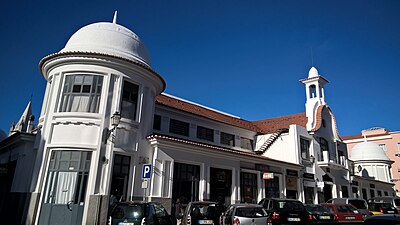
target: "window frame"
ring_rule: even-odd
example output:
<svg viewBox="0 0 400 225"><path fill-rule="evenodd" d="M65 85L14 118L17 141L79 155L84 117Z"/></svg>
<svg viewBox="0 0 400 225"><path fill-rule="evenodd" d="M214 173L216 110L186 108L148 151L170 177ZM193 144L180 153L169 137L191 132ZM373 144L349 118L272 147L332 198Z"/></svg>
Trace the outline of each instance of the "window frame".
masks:
<svg viewBox="0 0 400 225"><path fill-rule="evenodd" d="M130 120L136 121L138 120L138 116L140 101L141 88L140 85L127 79L124 79L122 83L121 94L120 113L122 118ZM136 102L133 100L132 95L135 95L133 91L132 90L134 89L128 89L130 85L134 88L137 88L136 98ZM125 107L123 103L130 104L136 104L134 107L133 115L132 116L132 111L129 106L129 105ZM128 93L129 97L127 99L126 94ZM127 112L124 110L128 109Z"/></svg>
<svg viewBox="0 0 400 225"><path fill-rule="evenodd" d="M240 146L242 149L253 150L254 150L254 140L250 139L251 138L240 137ZM249 141L249 143L245 142L244 143L244 139L245 141ZM246 145L243 144L246 143Z"/></svg>
<svg viewBox="0 0 400 225"><path fill-rule="evenodd" d="M300 137L300 150L302 159L310 160L310 154L311 156L310 152L311 140L308 139L303 137ZM307 146L306 147L304 142L307 142ZM303 157L303 153L305 153L305 157Z"/></svg>
<svg viewBox="0 0 400 225"><path fill-rule="evenodd" d="M202 126L197 126L196 131L196 136L198 139L207 141L214 142L214 129L209 128Z"/></svg>
<svg viewBox="0 0 400 225"><path fill-rule="evenodd" d="M169 125L169 133L170 133L187 137L191 136L190 135L190 123L183 121L175 119L170 118ZM182 128L179 129L175 129L179 127L175 127L178 126L179 126L179 124L183 126L183 125L185 126L183 130ZM174 126L171 125L174 124L176 125ZM180 129L182 129L181 132Z"/></svg>
<svg viewBox="0 0 400 225"><path fill-rule="evenodd" d="M100 108L104 83L104 76L103 74L75 72L73 73L67 73L63 74L62 89L60 95L60 102L57 109L57 112L64 113L68 112L91 113L100 113ZM85 110L79 109L72 110L73 107L83 107L83 103L81 106L74 106L74 97L88 97L87 103L85 107ZM90 86L89 83L85 83L89 77L91 77ZM82 80L80 81L77 79L82 75ZM79 85L79 93L77 89ZM89 90L86 89L89 87Z"/></svg>
<svg viewBox="0 0 400 225"><path fill-rule="evenodd" d="M234 147L235 145L235 135L233 134L222 132L220 132L220 144L221 144ZM224 142L228 139L228 138L229 137L233 138L232 139L228 141L233 143Z"/></svg>

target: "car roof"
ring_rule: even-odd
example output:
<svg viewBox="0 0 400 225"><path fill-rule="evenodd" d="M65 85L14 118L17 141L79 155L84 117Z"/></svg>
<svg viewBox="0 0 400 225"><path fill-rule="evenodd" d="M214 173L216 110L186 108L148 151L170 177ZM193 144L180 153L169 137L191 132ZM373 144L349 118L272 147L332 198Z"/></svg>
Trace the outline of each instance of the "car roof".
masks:
<svg viewBox="0 0 400 225"><path fill-rule="evenodd" d="M219 204L217 202L207 201L194 201L189 203L190 204L196 204L200 205L215 204Z"/></svg>
<svg viewBox="0 0 400 225"><path fill-rule="evenodd" d="M391 221L400 221L400 216L395 214L384 214L380 215L375 215L367 218L367 220L382 220L380 219Z"/></svg>
<svg viewBox="0 0 400 225"><path fill-rule="evenodd" d="M239 207L262 207L262 206L257 204L243 203L235 203L237 204L233 204L230 206Z"/></svg>
<svg viewBox="0 0 400 225"><path fill-rule="evenodd" d="M265 200L269 200L284 201L292 201L301 202L299 200L295 199L281 198L265 198Z"/></svg>

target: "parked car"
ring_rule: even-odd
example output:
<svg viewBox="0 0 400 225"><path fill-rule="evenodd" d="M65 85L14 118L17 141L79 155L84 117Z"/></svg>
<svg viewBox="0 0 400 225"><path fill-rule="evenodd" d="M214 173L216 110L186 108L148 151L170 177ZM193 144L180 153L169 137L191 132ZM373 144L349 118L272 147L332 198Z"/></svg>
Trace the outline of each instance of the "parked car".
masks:
<svg viewBox="0 0 400 225"><path fill-rule="evenodd" d="M384 214L397 214L398 212L396 208L389 203L381 202L369 202L368 205L370 212L375 215Z"/></svg>
<svg viewBox="0 0 400 225"><path fill-rule="evenodd" d="M395 214L393 215L375 215L368 218L364 221L364 225L380 225L378 224L387 225L399 225L400 223L400 216Z"/></svg>
<svg viewBox="0 0 400 225"><path fill-rule="evenodd" d="M268 214L267 223L269 225L294 224L303 224L308 223L312 221L312 217L307 211L301 201L291 199L273 198L266 198L261 200L258 204L263 206L266 210Z"/></svg>
<svg viewBox="0 0 400 225"><path fill-rule="evenodd" d="M222 213L219 209L217 202L199 201L195 202L190 202L187 206L184 213L182 220L182 224L185 225L199 225L208 224L219 225L220 219L220 217Z"/></svg>
<svg viewBox="0 0 400 225"><path fill-rule="evenodd" d="M350 224L348 223L355 224L362 224L364 220L363 216L353 205L349 204L337 204L323 203L325 204L320 204L330 209L335 214L336 218L340 224Z"/></svg>
<svg viewBox="0 0 400 225"><path fill-rule="evenodd" d="M305 207L310 214L312 215L312 220L310 224L328 225L329 224L338 224L338 220L336 220L335 214L328 208L324 206L320 205L305 205Z"/></svg>
<svg viewBox="0 0 400 225"><path fill-rule="evenodd" d="M382 197L375 197L368 200L368 204L370 202L382 202L389 203L394 207L396 208L399 213L400 211L400 199L399 197L395 197L386 196Z"/></svg>
<svg viewBox="0 0 400 225"><path fill-rule="evenodd" d="M171 217L160 203L154 202L120 202L112 209L109 224L114 225L172 225Z"/></svg>
<svg viewBox="0 0 400 225"><path fill-rule="evenodd" d="M372 215L373 214L369 211L367 201L363 200L365 199L351 198L335 198L328 200L327 203L340 204L352 204L355 208L356 206L357 210L363 214L364 219L367 217Z"/></svg>
<svg viewBox="0 0 400 225"><path fill-rule="evenodd" d="M248 204L242 203L240 204L234 204L229 207L223 214L221 217L220 225L266 225L266 223L268 215L266 211L262 206L255 204Z"/></svg>

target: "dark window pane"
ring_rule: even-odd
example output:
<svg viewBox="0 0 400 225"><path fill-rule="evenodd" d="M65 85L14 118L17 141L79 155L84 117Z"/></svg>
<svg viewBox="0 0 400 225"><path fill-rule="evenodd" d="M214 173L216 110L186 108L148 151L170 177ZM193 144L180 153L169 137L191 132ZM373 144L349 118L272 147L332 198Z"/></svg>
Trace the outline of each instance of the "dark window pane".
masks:
<svg viewBox="0 0 400 225"><path fill-rule="evenodd" d="M170 118L170 123L169 132L171 133L180 135L185 136L189 136L189 123L184 122L182 121L171 119Z"/></svg>
<svg viewBox="0 0 400 225"><path fill-rule="evenodd" d="M214 141L214 130L212 129L200 126L198 126L197 129L197 138L204 140L206 140L212 142Z"/></svg>
<svg viewBox="0 0 400 225"><path fill-rule="evenodd" d="M221 132L220 139L220 143L225 145L234 146L235 144L234 140L235 136L233 134L229 134L227 133Z"/></svg>

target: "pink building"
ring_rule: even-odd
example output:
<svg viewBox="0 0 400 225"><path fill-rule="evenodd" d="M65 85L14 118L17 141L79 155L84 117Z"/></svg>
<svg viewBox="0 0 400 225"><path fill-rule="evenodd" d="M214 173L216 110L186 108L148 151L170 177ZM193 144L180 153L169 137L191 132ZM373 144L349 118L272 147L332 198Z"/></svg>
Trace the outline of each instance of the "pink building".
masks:
<svg viewBox="0 0 400 225"><path fill-rule="evenodd" d="M351 155L351 150L352 152L353 147L359 143L366 141L378 144L385 152L388 157L391 160L395 162L392 165L392 180L395 185L395 190L397 195L400 196L400 131L396 131L392 132L384 128L371 128L369 129L363 130L361 134L351 136L343 137L343 141L347 144L348 155Z"/></svg>

